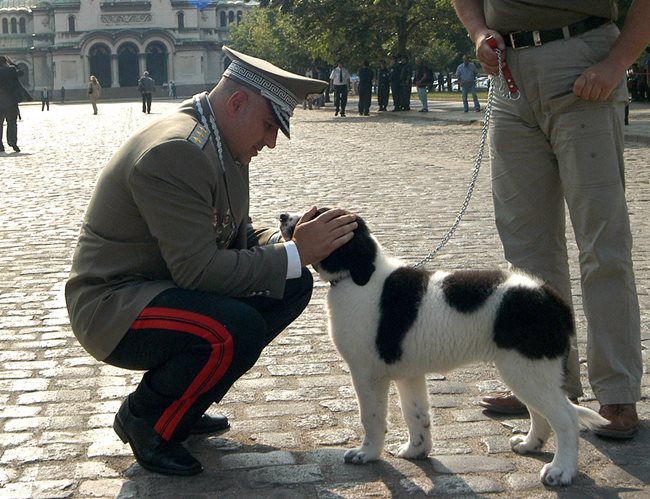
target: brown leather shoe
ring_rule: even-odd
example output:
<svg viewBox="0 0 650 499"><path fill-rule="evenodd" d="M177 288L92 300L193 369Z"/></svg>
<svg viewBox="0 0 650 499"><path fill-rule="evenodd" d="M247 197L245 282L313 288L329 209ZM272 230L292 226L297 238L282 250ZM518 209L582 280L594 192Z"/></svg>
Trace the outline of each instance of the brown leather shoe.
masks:
<svg viewBox="0 0 650 499"><path fill-rule="evenodd" d="M494 396L487 396L479 401L479 405L492 412L503 414L524 414L528 412L526 405L521 402L511 391L510 391ZM571 398L570 401L577 406L579 403L577 398Z"/></svg>
<svg viewBox="0 0 650 499"><path fill-rule="evenodd" d="M479 401L479 405L489 411L501 414L523 414L527 413L527 407L511 392L510 391L493 396L488 396L484 397Z"/></svg>
<svg viewBox="0 0 650 499"><path fill-rule="evenodd" d="M639 421L635 404L612 404L610 405L602 405L599 410L599 414L611 422L610 424L593 430L595 434L599 436L620 439L630 439L635 435L638 429Z"/></svg>

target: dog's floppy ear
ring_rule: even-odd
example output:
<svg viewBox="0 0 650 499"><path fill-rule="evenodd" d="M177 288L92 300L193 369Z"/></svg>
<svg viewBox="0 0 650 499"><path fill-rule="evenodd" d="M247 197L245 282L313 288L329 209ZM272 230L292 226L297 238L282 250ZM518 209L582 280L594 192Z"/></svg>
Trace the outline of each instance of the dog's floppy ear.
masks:
<svg viewBox="0 0 650 499"><path fill-rule="evenodd" d="M356 221L358 226L354 231L354 237L347 243L333 252L321 262L322 268L328 272L333 273L345 271L349 272L354 283L360 286L367 284L375 270L374 262L377 254L377 247L375 242L372 238L366 224L361 217L357 216Z"/></svg>
<svg viewBox="0 0 650 499"><path fill-rule="evenodd" d="M375 270L375 266L373 262L365 259L356 263L350 270L350 274L353 282L359 286L363 286L367 284Z"/></svg>

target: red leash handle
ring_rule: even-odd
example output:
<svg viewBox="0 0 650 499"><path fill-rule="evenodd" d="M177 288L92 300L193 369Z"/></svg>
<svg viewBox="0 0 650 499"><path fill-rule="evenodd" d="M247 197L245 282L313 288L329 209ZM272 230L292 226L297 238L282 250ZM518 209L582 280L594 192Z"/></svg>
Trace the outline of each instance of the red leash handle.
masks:
<svg viewBox="0 0 650 499"><path fill-rule="evenodd" d="M504 60L500 68L507 86L509 90L511 96L519 95L519 91L514 81L514 79L507 63ZM499 50L498 48L497 41L491 36L490 36L484 40L488 45L488 46L494 50Z"/></svg>

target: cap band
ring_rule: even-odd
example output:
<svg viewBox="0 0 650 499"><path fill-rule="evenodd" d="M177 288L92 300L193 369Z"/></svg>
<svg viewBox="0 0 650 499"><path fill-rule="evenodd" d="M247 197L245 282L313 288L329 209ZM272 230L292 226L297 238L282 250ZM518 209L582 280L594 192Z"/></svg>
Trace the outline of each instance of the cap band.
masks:
<svg viewBox="0 0 650 499"><path fill-rule="evenodd" d="M289 119L291 115L287 113L279 106L273 101L269 100L272 110L273 110L279 125L284 134L288 137L290 136L290 130Z"/></svg>
<svg viewBox="0 0 650 499"><path fill-rule="evenodd" d="M298 101L292 93L276 82L259 73L254 71L237 60L233 60L223 74L224 76L233 78L245 84L247 84L259 90L260 94L268 99L275 104L285 113L292 117L294 108L298 105Z"/></svg>

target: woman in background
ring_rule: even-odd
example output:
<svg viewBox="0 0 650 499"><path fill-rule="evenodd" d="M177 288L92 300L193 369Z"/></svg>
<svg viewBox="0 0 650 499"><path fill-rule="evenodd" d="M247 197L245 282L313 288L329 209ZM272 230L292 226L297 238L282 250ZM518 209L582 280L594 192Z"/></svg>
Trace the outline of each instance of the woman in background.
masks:
<svg viewBox="0 0 650 499"><path fill-rule="evenodd" d="M100 83L94 75L90 75L90 81L88 87L88 92L89 96L93 109L95 115L97 115L97 101L99 97L101 97L102 88Z"/></svg>

